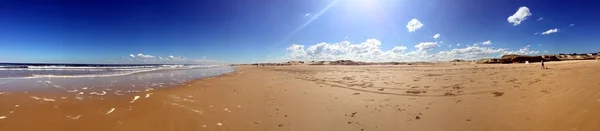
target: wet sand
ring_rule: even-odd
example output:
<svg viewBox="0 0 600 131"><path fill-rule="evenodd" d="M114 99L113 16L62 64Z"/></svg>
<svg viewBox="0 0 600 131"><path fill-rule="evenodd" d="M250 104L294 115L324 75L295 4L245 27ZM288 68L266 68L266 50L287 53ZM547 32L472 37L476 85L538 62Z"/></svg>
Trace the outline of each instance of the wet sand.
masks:
<svg viewBox="0 0 600 131"><path fill-rule="evenodd" d="M492 65L474 64L448 64L401 66L292 66L268 67L240 66L236 72L221 76L192 81L178 87L157 89L122 95L98 95L85 92L80 99L71 93L16 92L0 94L0 131L29 131L33 130L56 131L78 130L95 131L175 131L224 130L235 131L244 130L263 131L270 130L301 131L314 130L329 131L334 130L343 131L442 130L453 131L476 130L510 130L545 131L552 130L561 131L570 130L589 131L600 130L600 62L596 61L547 62L548 70L542 70L537 63Z"/></svg>

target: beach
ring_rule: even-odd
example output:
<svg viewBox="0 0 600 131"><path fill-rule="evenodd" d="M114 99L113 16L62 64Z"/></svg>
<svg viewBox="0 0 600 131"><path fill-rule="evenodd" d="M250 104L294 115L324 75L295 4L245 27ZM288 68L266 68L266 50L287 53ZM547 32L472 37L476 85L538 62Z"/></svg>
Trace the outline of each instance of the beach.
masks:
<svg viewBox="0 0 600 131"><path fill-rule="evenodd" d="M78 130L95 131L200 131L204 130L227 131L307 131L311 130L324 131L389 131L404 130L437 131L493 130L498 131L563 131L567 130L592 131L600 129L600 62L593 60L585 61L570 61L546 62L547 70L540 69L539 63L523 64L491 64L447 63L420 65L367 65L363 66L317 65L268 66L264 67L248 66L238 66L235 72L189 81L177 86L147 90L119 95L97 95L88 91L78 97L76 93L52 92L3 92L0 96L0 131L29 131L33 130L56 131Z"/></svg>

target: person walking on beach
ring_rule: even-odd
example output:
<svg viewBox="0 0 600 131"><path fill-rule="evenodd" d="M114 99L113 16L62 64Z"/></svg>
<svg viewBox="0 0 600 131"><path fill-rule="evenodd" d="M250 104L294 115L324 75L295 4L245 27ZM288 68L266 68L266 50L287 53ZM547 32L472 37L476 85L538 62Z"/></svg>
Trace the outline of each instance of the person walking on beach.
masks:
<svg viewBox="0 0 600 131"><path fill-rule="evenodd" d="M543 69L547 69L544 64L544 62L545 61L541 60L541 68Z"/></svg>

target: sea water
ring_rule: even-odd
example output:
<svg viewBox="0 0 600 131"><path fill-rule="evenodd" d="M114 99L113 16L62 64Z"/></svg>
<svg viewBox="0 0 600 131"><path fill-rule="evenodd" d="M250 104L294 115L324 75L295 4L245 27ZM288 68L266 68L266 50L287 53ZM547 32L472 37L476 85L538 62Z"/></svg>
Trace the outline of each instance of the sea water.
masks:
<svg viewBox="0 0 600 131"><path fill-rule="evenodd" d="M199 65L191 64L185 65L163 64L130 64L126 65L122 64L42 64L20 63L0 63L0 92L29 92L33 91L54 92L80 92L84 90L87 92L95 92L98 94L119 94L144 91L176 85L180 85L187 81L207 77L215 76L234 71L235 67L223 65Z"/></svg>

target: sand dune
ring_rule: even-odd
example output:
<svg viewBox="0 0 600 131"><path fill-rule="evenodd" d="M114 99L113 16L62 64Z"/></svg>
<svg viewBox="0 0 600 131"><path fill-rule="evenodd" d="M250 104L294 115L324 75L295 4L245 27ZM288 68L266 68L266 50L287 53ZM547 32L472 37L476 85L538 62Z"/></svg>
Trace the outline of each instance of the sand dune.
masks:
<svg viewBox="0 0 600 131"><path fill-rule="evenodd" d="M231 131L248 130L263 131L267 130L304 131L312 130L329 131L350 131L443 130L447 131L486 130L561 131L568 130L591 131L600 130L600 80L600 63L596 61L547 62L548 70L541 70L538 64L512 64L492 65L470 64L453 65L449 64L381 66L309 66L305 65L268 67L240 66L236 72L222 76L193 81L179 87L158 89L137 94L96 96L83 100L78 100L73 96L69 96L65 99L59 99L65 94L15 93L0 95L0 130L12 131L39 130L51 131L68 130L96 130L101 131L148 130L163 131L212 130ZM32 96L56 100L44 101L30 98Z"/></svg>

